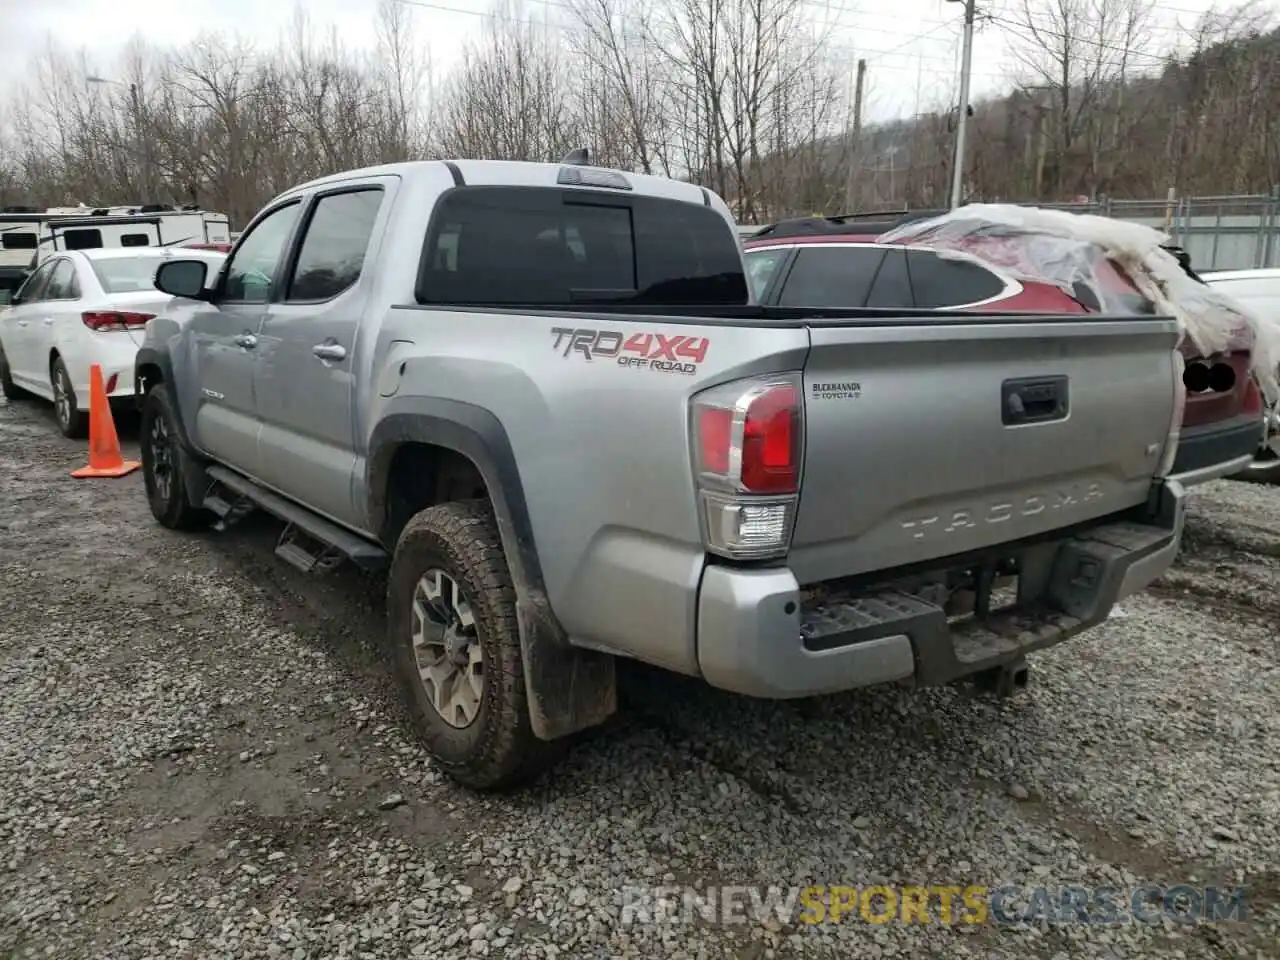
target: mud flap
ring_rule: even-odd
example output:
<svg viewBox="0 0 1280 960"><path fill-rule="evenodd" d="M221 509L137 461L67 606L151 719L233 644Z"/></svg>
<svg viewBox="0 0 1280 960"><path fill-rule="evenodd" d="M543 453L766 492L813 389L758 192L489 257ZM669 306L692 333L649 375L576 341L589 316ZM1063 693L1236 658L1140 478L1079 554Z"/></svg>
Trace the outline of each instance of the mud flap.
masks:
<svg viewBox="0 0 1280 960"><path fill-rule="evenodd" d="M554 740L602 723L618 709L614 658L610 655L571 646L565 641L563 630L552 616L545 595L524 593L516 603L531 727L538 739Z"/></svg>

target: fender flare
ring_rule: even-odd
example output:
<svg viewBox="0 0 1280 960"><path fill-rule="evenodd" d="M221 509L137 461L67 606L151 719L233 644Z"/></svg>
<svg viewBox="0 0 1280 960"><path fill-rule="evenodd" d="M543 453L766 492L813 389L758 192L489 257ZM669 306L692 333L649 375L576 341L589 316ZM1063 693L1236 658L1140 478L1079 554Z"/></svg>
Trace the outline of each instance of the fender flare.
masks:
<svg viewBox="0 0 1280 960"><path fill-rule="evenodd" d="M389 542L387 491L391 466L397 449L407 443L433 444L464 456L476 466L488 490L514 586L531 725L538 738L551 741L602 722L616 711L616 688L613 656L571 645L548 600L518 465L505 428L492 412L477 405L444 398L394 397L371 432L366 473L366 506L368 522L391 553L396 545Z"/></svg>
<svg viewBox="0 0 1280 960"><path fill-rule="evenodd" d="M542 591L542 575L517 465L505 430L492 412L472 404L447 399L406 397L393 400L371 433L366 474L366 509L371 528L390 552L396 544L389 542L387 489L391 465L400 446L407 443L426 443L449 449L469 459L477 467L490 494L501 537L517 586Z"/></svg>

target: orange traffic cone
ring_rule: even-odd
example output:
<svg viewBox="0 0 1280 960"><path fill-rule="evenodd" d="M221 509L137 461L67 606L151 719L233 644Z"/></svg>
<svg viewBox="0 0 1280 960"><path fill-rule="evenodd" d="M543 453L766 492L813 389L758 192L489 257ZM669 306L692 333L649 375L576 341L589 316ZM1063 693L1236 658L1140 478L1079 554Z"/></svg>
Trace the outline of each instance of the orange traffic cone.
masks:
<svg viewBox="0 0 1280 960"><path fill-rule="evenodd" d="M112 478L127 475L142 466L138 461L124 461L105 389L100 365L92 364L90 370L90 401L89 462L88 466L72 471L71 476L78 478Z"/></svg>

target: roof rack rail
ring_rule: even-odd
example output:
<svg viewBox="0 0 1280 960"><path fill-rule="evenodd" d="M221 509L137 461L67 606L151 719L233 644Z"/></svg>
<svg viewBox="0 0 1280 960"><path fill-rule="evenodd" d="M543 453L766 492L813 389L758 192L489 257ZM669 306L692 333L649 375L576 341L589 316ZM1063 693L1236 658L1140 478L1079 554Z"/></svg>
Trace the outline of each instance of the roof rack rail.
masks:
<svg viewBox="0 0 1280 960"><path fill-rule="evenodd" d="M940 215L944 211L929 209L910 210L871 211L825 217L821 216L788 218L761 228L743 239L748 240L767 237L774 238L813 235L836 235L854 233L883 233L907 223Z"/></svg>

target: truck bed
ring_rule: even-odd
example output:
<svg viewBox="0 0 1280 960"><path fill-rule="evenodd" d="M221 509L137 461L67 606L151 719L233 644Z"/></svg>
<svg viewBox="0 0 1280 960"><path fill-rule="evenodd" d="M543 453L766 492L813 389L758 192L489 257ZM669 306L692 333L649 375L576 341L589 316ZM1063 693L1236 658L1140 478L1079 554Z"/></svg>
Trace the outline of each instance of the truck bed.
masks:
<svg viewBox="0 0 1280 960"><path fill-rule="evenodd" d="M398 363L369 415L410 407L400 393L446 396L492 411L510 439L530 520L526 539L538 556L550 604L573 642L636 656L672 669L697 673L697 599L712 563L703 540L691 451L690 407L699 394L740 378L791 371L803 385L803 466L790 549L764 566L781 566L803 586L915 565L938 567L955 555L1100 522L1145 503L1177 422L1176 323L1167 317L1058 317L874 310L828 311L751 307L453 306L396 306L378 330L380 342L429 342L434 355ZM1015 387L1035 410L1037 384L1065 377L1066 413L1063 417L1020 424L1004 423L1005 387ZM680 360L646 368L633 363L651 344L655 356L665 343Z"/></svg>

